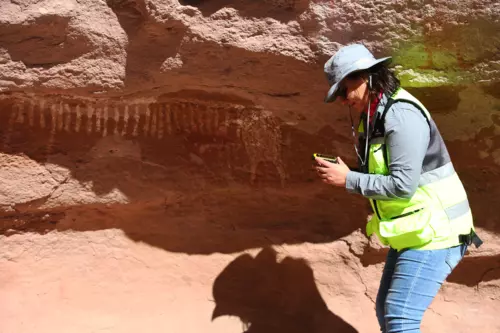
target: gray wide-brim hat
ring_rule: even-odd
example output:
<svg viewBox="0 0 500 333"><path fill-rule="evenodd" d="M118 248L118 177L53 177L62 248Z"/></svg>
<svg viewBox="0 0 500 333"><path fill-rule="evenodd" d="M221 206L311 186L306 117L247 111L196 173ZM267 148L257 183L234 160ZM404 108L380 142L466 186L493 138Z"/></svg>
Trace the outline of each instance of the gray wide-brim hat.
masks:
<svg viewBox="0 0 500 333"><path fill-rule="evenodd" d="M351 44L341 48L324 64L324 69L330 88L324 102L329 103L335 101L336 98L335 93L337 92L339 83L348 75L354 72L367 69L375 65L385 61L390 61L391 57L387 57L376 59L368 49L363 44Z"/></svg>

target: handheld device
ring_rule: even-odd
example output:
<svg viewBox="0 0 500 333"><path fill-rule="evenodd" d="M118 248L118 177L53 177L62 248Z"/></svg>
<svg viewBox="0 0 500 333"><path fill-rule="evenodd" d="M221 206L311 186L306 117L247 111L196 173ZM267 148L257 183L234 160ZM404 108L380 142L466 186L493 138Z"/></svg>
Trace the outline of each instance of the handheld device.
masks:
<svg viewBox="0 0 500 333"><path fill-rule="evenodd" d="M338 163L337 158L335 157L330 156L318 153L314 153L312 156L313 161L317 157L321 158L331 163L339 164Z"/></svg>

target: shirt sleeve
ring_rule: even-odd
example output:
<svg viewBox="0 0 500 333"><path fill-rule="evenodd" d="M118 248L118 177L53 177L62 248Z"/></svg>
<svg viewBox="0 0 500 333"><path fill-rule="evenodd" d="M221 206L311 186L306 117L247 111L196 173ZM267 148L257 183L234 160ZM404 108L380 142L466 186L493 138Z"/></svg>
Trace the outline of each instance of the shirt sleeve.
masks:
<svg viewBox="0 0 500 333"><path fill-rule="evenodd" d="M398 103L393 105L386 115L385 122L385 140L389 154L389 175L368 174L351 171L347 174L346 183L346 188L349 192L360 194L368 198L378 200L401 199L410 199L417 189L424 159L430 140L430 130L426 119L416 107L407 103Z"/></svg>

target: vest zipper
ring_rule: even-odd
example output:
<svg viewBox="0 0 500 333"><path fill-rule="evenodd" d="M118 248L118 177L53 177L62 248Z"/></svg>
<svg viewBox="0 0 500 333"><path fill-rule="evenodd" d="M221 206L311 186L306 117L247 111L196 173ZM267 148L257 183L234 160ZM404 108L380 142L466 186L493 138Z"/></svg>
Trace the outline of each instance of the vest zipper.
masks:
<svg viewBox="0 0 500 333"><path fill-rule="evenodd" d="M403 214L392 217L391 216L391 220L392 220L408 216L416 213L424 209L422 208Z"/></svg>

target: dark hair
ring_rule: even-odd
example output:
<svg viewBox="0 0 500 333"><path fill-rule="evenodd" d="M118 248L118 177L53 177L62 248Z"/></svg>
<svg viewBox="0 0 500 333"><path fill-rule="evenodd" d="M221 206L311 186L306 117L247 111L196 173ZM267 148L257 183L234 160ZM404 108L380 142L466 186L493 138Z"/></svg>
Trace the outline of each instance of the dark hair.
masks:
<svg viewBox="0 0 500 333"><path fill-rule="evenodd" d="M373 94L377 94L381 91L391 96L400 86L400 81L395 75L388 67L386 63L380 63L370 68L367 72L372 75L372 87L370 93Z"/></svg>
<svg viewBox="0 0 500 333"><path fill-rule="evenodd" d="M372 85L369 93L371 99L375 99L379 92L383 91L382 92L390 96L400 87L400 82L393 72L388 68L387 63L382 62L366 70L363 70L352 73L345 78L348 79L356 79L362 76L372 76Z"/></svg>

